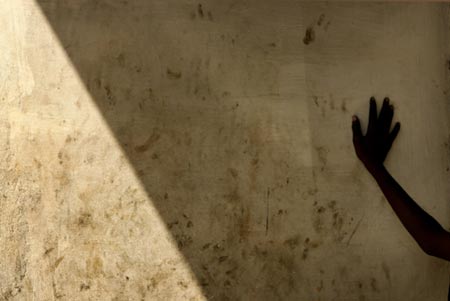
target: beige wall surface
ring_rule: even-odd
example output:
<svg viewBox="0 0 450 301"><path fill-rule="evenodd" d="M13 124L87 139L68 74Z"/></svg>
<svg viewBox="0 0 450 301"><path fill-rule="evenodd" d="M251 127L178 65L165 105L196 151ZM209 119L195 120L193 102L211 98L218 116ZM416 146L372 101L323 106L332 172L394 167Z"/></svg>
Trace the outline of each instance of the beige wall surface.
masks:
<svg viewBox="0 0 450 301"><path fill-rule="evenodd" d="M384 165L417 202L449 230L450 223L449 144L449 4L367 3L331 3L270 0L248 1L46 0L16 0L0 2L0 160L0 300L446 300L449 280L447 262L426 255L405 230L375 182L357 158L352 146L351 115L357 114L366 130L370 96L376 95L379 109L383 96L389 96L395 107L394 122L400 121L403 126Z"/></svg>

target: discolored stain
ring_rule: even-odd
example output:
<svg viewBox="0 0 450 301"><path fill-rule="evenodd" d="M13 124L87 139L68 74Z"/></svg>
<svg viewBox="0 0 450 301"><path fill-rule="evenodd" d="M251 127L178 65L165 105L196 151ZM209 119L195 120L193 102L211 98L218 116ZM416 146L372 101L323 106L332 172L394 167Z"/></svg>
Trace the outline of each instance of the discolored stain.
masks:
<svg viewBox="0 0 450 301"><path fill-rule="evenodd" d="M134 150L139 153L142 153L146 151L154 145L160 138L161 137L157 130L155 129L150 137L141 145L135 147Z"/></svg>
<svg viewBox="0 0 450 301"><path fill-rule="evenodd" d="M320 26L321 26L324 20L325 16L325 14L321 14L317 22L317 25Z"/></svg>
<svg viewBox="0 0 450 301"><path fill-rule="evenodd" d="M228 171L235 180L238 176L238 171L236 169L232 168L228 168Z"/></svg>
<svg viewBox="0 0 450 301"><path fill-rule="evenodd" d="M168 228L171 229L175 226L179 224L179 221L173 221L175 222L168 223Z"/></svg>
<svg viewBox="0 0 450 301"><path fill-rule="evenodd" d="M142 98L138 103L138 106L140 110L144 110L147 99L146 98Z"/></svg>
<svg viewBox="0 0 450 301"><path fill-rule="evenodd" d="M80 291L90 290L88 289L90 289L90 285L89 284L81 283L80 287Z"/></svg>
<svg viewBox="0 0 450 301"><path fill-rule="evenodd" d="M318 98L317 96L312 96L313 99L316 106L319 107Z"/></svg>
<svg viewBox="0 0 450 301"><path fill-rule="evenodd" d="M188 284L186 282L182 281L178 281L177 284L184 289L188 288Z"/></svg>
<svg viewBox="0 0 450 301"><path fill-rule="evenodd" d="M341 106L341 110L344 112L347 112L346 103L345 98L342 102Z"/></svg>
<svg viewBox="0 0 450 301"><path fill-rule="evenodd" d="M211 12L209 10L208 13L208 19L211 21L213 21L213 17Z"/></svg>
<svg viewBox="0 0 450 301"><path fill-rule="evenodd" d="M191 237L187 235L182 233L183 234L179 234L175 235L175 239L177 243L179 249L182 249L186 247L189 247L192 243L193 242L192 237Z"/></svg>
<svg viewBox="0 0 450 301"><path fill-rule="evenodd" d="M342 229L343 225L343 218L338 215L340 214L336 213L333 216L333 225L335 229L335 230L340 231ZM342 239L343 239L342 235L341 238Z"/></svg>
<svg viewBox="0 0 450 301"><path fill-rule="evenodd" d="M225 272L226 275L234 275L236 271L237 271L239 267L237 266L234 267L230 269Z"/></svg>
<svg viewBox="0 0 450 301"><path fill-rule="evenodd" d="M177 72L170 70L172 69L167 68L166 73L167 71L167 75L169 79L180 79L182 75L182 73L181 72Z"/></svg>
<svg viewBox="0 0 450 301"><path fill-rule="evenodd" d="M228 256L222 256L218 258L219 263L221 263L227 260L228 258Z"/></svg>
<svg viewBox="0 0 450 301"><path fill-rule="evenodd" d="M334 200L333 200L328 203L328 207L332 209L333 210L334 210L336 205L336 201Z"/></svg>
<svg viewBox="0 0 450 301"><path fill-rule="evenodd" d="M81 227L86 227L92 224L92 217L90 213L82 213L79 217L77 223L78 226Z"/></svg>
<svg viewBox="0 0 450 301"><path fill-rule="evenodd" d="M308 253L309 249L307 248L306 247L303 251L302 255L302 259L305 260L307 259L308 255Z"/></svg>
<svg viewBox="0 0 450 301"><path fill-rule="evenodd" d="M33 161L36 165L39 170L42 166L42 163L38 160L35 158L33 158Z"/></svg>
<svg viewBox="0 0 450 301"><path fill-rule="evenodd" d="M329 149L327 147L323 146L316 146L315 148L318 154L319 160L321 163L321 170L324 170L324 168L327 164L327 154L329 153Z"/></svg>
<svg viewBox="0 0 450 301"><path fill-rule="evenodd" d="M300 241L300 236L298 235L284 241L284 245L288 246L292 251L294 249L299 245Z"/></svg>
<svg viewBox="0 0 450 301"><path fill-rule="evenodd" d="M152 88L148 88L147 91L147 95L148 93L147 97L150 101L154 102L158 100L158 98L154 95L153 90Z"/></svg>
<svg viewBox="0 0 450 301"><path fill-rule="evenodd" d="M150 283L147 287L148 289L153 288L151 289L156 289L160 283L170 277L170 273L163 271L157 271L150 279Z"/></svg>
<svg viewBox="0 0 450 301"><path fill-rule="evenodd" d="M372 290L378 292L379 290L377 286L377 280L375 278L371 278L371 282L370 282Z"/></svg>
<svg viewBox="0 0 450 301"><path fill-rule="evenodd" d="M224 246L222 246L218 243L216 243L213 247L213 251L217 252L222 251L224 250Z"/></svg>
<svg viewBox="0 0 450 301"><path fill-rule="evenodd" d="M106 85L104 88L108 102L108 104L112 106L116 104L116 102L111 90L112 89L108 86L110 85Z"/></svg>
<svg viewBox="0 0 450 301"><path fill-rule="evenodd" d="M324 284L322 279L320 282L320 286L318 287L316 287L316 291L319 292L324 288Z"/></svg>
<svg viewBox="0 0 450 301"><path fill-rule="evenodd" d="M389 268L385 262L382 262L382 268L384 273L387 280L390 281L391 277L390 276L390 272Z"/></svg>
<svg viewBox="0 0 450 301"><path fill-rule="evenodd" d="M203 7L202 9L202 4L198 4L197 9L197 11L200 17L203 18L204 16Z"/></svg>
<svg viewBox="0 0 450 301"><path fill-rule="evenodd" d="M52 286L53 294L54 298L59 299L63 297L65 295L60 294L57 290L55 280L52 280Z"/></svg>
<svg viewBox="0 0 450 301"><path fill-rule="evenodd" d="M354 235L358 229L364 217L364 216L358 221L357 225L356 225L348 239L347 244L348 246L349 244L352 239Z"/></svg>
<svg viewBox="0 0 450 301"><path fill-rule="evenodd" d="M342 231L344 223L343 213L339 211L336 207L336 201L332 200L333 201L328 202L326 207L324 206L320 206L315 203L312 213L312 224L313 228L316 232L326 236L331 236L335 242L340 242L346 237L347 233ZM318 247L322 243L318 242L315 242L313 247L312 243L309 247L314 248Z"/></svg>
<svg viewBox="0 0 450 301"><path fill-rule="evenodd" d="M308 194L312 196L318 193L318 189L316 188L309 188L308 190ZM315 205L318 203L316 202L313 204Z"/></svg>
<svg viewBox="0 0 450 301"><path fill-rule="evenodd" d="M45 249L44 255L47 255L54 250L54 247L52 247L50 248L46 250Z"/></svg>
<svg viewBox="0 0 450 301"><path fill-rule="evenodd" d="M117 59L119 66L124 67L125 65L125 55L122 53L121 53L117 56L116 60Z"/></svg>
<svg viewBox="0 0 450 301"><path fill-rule="evenodd" d="M62 150L58 152L59 165L60 164L64 163L63 162L62 158L63 160L63 155Z"/></svg>
<svg viewBox="0 0 450 301"><path fill-rule="evenodd" d="M336 212L334 213L333 214L333 226L336 226L338 217L340 215Z"/></svg>
<svg viewBox="0 0 450 301"><path fill-rule="evenodd" d="M242 210L237 220L238 227L239 241L241 242L247 239L250 233L250 212L247 210Z"/></svg>
<svg viewBox="0 0 450 301"><path fill-rule="evenodd" d="M277 213L279 215L287 214L289 212L287 210L279 209Z"/></svg>
<svg viewBox="0 0 450 301"><path fill-rule="evenodd" d="M303 42L306 46L315 40L315 33L313 27L308 27L306 30L305 35L303 39Z"/></svg>
<svg viewBox="0 0 450 301"><path fill-rule="evenodd" d="M55 262L53 266L52 271L55 271L56 269L62 261L64 258L64 256L62 256L58 258Z"/></svg>

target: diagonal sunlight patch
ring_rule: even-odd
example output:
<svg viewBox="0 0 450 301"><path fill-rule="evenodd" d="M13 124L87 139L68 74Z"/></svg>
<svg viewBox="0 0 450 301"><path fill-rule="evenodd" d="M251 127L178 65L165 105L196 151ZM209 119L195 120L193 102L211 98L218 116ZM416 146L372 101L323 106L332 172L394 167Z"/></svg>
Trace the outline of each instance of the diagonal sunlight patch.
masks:
<svg viewBox="0 0 450 301"><path fill-rule="evenodd" d="M22 0L1 2L0 7L0 18L3 31L0 35L1 55L2 110L1 114L2 134L2 168L21 179L11 191L34 190L38 196L35 202L28 201L22 212L27 228L17 236L26 236L26 243L21 250L26 267L26 284L21 292L41 300L62 297L73 299L79 296L105 299L114 298L135 300L145 298L167 300L193 299L200 300L204 299L195 278L168 229L135 171L104 119L37 3ZM0 279L14 279L16 260L14 252L2 258L2 273ZM7 291L12 282L0 280L0 291ZM14 215L2 220L2 225L15 225ZM10 240L0 235L2 242Z"/></svg>

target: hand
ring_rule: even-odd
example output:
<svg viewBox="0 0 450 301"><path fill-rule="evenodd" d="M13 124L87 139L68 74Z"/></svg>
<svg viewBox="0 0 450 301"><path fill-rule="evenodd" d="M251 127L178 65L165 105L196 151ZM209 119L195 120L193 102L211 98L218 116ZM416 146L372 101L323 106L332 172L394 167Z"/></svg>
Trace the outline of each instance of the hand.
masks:
<svg viewBox="0 0 450 301"><path fill-rule="evenodd" d="M362 135L359 118L355 114L352 120L353 142L356 153L358 157L364 164L369 171L372 171L374 167L382 165L400 129L400 122L396 123L391 133L389 133L393 116L393 106L389 104L389 98L385 97L378 119L377 118L377 108L375 98L371 97L370 101L369 120L368 128L366 136Z"/></svg>

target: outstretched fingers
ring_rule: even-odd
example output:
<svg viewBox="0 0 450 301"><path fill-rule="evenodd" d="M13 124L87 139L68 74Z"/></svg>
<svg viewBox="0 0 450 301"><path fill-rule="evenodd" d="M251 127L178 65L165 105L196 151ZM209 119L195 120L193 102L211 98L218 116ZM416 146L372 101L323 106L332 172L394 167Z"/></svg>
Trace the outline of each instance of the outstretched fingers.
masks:
<svg viewBox="0 0 450 301"><path fill-rule="evenodd" d="M370 134L375 133L376 129L377 121L377 107L375 98L372 96L370 99L369 119L367 134Z"/></svg>
<svg viewBox="0 0 450 301"><path fill-rule="evenodd" d="M387 96L384 100L380 114L380 119L379 128L380 132L385 134L386 136L390 134L389 133L393 117L393 106L389 104L389 99Z"/></svg>
<svg viewBox="0 0 450 301"><path fill-rule="evenodd" d="M397 136L399 132L400 128L400 124L401 123L397 122L394 127L392 131L389 135L389 145L391 146L393 142Z"/></svg>
<svg viewBox="0 0 450 301"><path fill-rule="evenodd" d="M358 144L363 136L362 134L360 122L357 116L355 114L352 118L352 124L353 138L353 142Z"/></svg>

